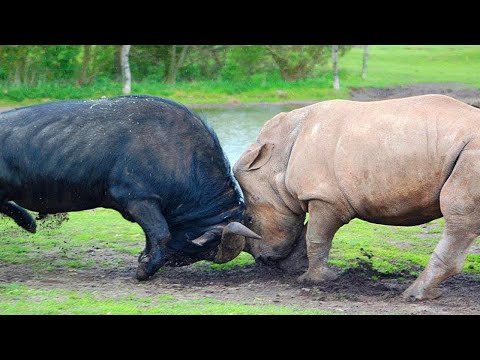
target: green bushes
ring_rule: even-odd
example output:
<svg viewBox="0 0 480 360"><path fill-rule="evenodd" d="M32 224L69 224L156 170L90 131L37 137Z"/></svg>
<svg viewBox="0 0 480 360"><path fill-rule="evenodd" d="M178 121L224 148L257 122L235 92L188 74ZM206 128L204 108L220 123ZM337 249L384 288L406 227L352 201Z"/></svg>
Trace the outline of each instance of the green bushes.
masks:
<svg viewBox="0 0 480 360"><path fill-rule="evenodd" d="M267 48L263 46L195 46L187 47L183 61L179 59L185 47L175 47L176 83L164 83L169 64L167 58L172 55L172 46L133 46L130 57L133 78L132 93L141 93L167 97L186 103L265 102L292 100L323 100L333 98L348 98L348 87L381 87L419 82L460 82L480 87L480 73L477 66L480 61L480 46L425 46L370 46L370 53L367 80L360 77L363 49L358 47L351 48L339 61L341 91L332 90L331 64L328 57L316 62L305 78L293 81L285 81ZM121 94L121 88L117 57L118 48L114 46L92 46L89 52L90 61L85 64L85 46L59 46L55 47L37 46L28 47L0 46L0 106L13 105L17 106L51 100L96 98ZM293 52L290 57L292 66L309 56L299 56ZM78 82L84 64L85 68L85 82ZM28 57L24 63L18 60L20 56Z"/></svg>

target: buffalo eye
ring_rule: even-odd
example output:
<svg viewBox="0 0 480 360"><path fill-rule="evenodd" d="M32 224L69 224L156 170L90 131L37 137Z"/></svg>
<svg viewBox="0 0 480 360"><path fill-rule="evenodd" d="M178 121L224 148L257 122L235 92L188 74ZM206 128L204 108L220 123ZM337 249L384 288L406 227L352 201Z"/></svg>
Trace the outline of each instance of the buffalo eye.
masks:
<svg viewBox="0 0 480 360"><path fill-rule="evenodd" d="M248 224L252 224L253 222L253 217L251 215L247 215L246 218L247 225Z"/></svg>

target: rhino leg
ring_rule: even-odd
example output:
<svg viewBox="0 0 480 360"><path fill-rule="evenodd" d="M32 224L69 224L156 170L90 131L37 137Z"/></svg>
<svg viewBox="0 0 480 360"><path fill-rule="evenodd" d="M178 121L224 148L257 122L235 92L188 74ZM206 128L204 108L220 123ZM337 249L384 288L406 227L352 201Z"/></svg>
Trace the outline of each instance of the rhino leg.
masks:
<svg viewBox="0 0 480 360"><path fill-rule="evenodd" d="M284 259L278 261L277 265L279 268L287 273L294 274L299 274L303 273L307 270L308 266L308 261L306 245L306 234L307 226L305 225L300 236L296 240L294 247L288 256Z"/></svg>
<svg viewBox="0 0 480 360"><path fill-rule="evenodd" d="M341 220L339 214L328 204L322 201L310 201L309 206L309 210L310 218L307 227L306 239L308 263L308 270L298 278L298 282L315 283L319 283L336 279L337 277L334 271L328 268L327 263L329 252L331 248L332 240L336 232L345 222Z"/></svg>
<svg viewBox="0 0 480 360"><path fill-rule="evenodd" d="M29 212L24 209L13 202L5 202L0 204L0 213L2 213L13 219L18 225L27 231L34 233L36 232L36 221Z"/></svg>
<svg viewBox="0 0 480 360"><path fill-rule="evenodd" d="M122 215L129 220L138 223L143 230L146 236L146 246L138 260L138 266L136 274L137 279L141 281L145 280L154 275L159 268L164 265L165 261L166 244L170 239L170 235L168 225L160 210L159 206L155 201L143 200L130 200L124 207Z"/></svg>
<svg viewBox="0 0 480 360"><path fill-rule="evenodd" d="M461 272L468 249L477 236L464 230L457 230L447 226L445 230L442 238L434 251L426 268L411 286L403 293L403 297L408 300L420 300L435 299L442 295L442 291L437 286L446 279Z"/></svg>
<svg viewBox="0 0 480 360"><path fill-rule="evenodd" d="M442 293L438 286L444 280L461 272L463 268L465 258L468 253L469 248L480 233L480 151L464 151L458 161L451 175L442 189L440 195L440 206L445 219L445 228L442 238L435 249L426 268L411 286L404 292L403 297L409 300L418 300L433 299L439 297Z"/></svg>

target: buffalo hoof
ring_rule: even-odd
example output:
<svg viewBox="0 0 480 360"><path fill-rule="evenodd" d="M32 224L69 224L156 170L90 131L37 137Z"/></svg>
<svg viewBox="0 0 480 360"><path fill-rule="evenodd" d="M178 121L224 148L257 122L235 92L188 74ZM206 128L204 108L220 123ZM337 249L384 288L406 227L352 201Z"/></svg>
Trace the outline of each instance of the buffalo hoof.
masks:
<svg viewBox="0 0 480 360"><path fill-rule="evenodd" d="M319 284L330 281L337 280L338 276L333 270L329 269L324 269L321 271L314 272L308 271L296 279L299 283L312 284Z"/></svg>
<svg viewBox="0 0 480 360"><path fill-rule="evenodd" d="M138 262L140 263L142 260L143 259L147 256L146 250L145 249L143 250L142 251L138 257Z"/></svg>
<svg viewBox="0 0 480 360"><path fill-rule="evenodd" d="M31 233L35 234L37 229L37 225L36 225L35 221L29 223L23 228L27 231Z"/></svg>
<svg viewBox="0 0 480 360"><path fill-rule="evenodd" d="M141 264L139 264L139 266L137 268L136 277L138 281L144 281L148 280L150 276L147 274L147 270L144 268L146 267Z"/></svg>
<svg viewBox="0 0 480 360"><path fill-rule="evenodd" d="M148 280L152 276L153 276L164 263L162 253L156 253L154 254L144 254L139 257L139 263L137 269L136 276L137 280L142 281Z"/></svg>
<svg viewBox="0 0 480 360"><path fill-rule="evenodd" d="M402 295L402 296L405 300L409 301L428 300L432 300L437 298L441 296L443 292L442 291L441 289L437 288L426 289L424 288L419 288L412 286L410 286L407 290L406 289Z"/></svg>

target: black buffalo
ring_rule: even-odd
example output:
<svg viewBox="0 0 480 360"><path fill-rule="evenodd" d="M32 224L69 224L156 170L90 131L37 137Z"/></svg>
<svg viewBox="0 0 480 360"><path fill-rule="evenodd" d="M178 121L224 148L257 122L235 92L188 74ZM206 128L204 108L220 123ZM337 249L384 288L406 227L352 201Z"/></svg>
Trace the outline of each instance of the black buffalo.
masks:
<svg viewBox="0 0 480 360"><path fill-rule="evenodd" d="M14 219L18 225L31 232L36 232L35 220L24 208L44 214L77 211L101 207L115 209L127 220L138 223L146 234L146 246L138 260L137 279L144 280L151 276L163 265L180 266L204 259L219 262L229 261L243 249L244 237L259 237L240 223L244 208L242 196L214 131L199 117L181 105L169 100L148 96L123 96L93 101L63 101L21 108L0 114L0 211Z"/></svg>

